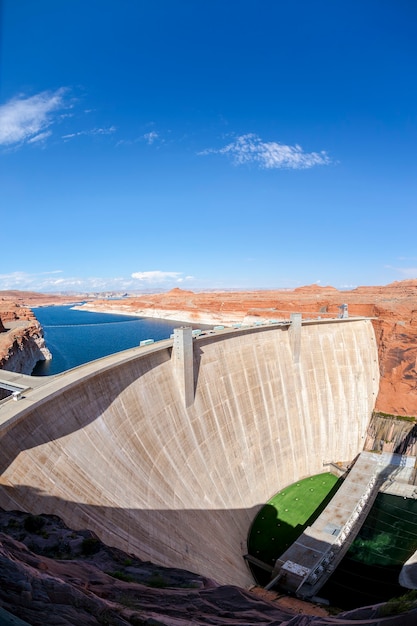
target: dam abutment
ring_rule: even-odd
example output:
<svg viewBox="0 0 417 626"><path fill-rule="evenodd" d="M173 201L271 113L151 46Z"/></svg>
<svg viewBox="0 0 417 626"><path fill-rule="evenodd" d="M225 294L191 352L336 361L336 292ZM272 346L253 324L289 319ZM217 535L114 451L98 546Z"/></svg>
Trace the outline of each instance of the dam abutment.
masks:
<svg viewBox="0 0 417 626"><path fill-rule="evenodd" d="M29 379L32 388L21 401L5 403L0 408L0 431L3 461L0 489L0 507L59 515L71 528L91 528L103 541L158 564L191 570L225 583L249 586L254 582L244 561L248 531L255 515L274 493L298 479L321 472L325 463L349 462L361 451L378 390L379 378L377 349L371 320L350 318L345 320L306 322L299 326L299 363L295 359L288 323L207 333L191 338L191 371L189 339L183 332L176 364L175 339L113 355L46 380Z"/></svg>

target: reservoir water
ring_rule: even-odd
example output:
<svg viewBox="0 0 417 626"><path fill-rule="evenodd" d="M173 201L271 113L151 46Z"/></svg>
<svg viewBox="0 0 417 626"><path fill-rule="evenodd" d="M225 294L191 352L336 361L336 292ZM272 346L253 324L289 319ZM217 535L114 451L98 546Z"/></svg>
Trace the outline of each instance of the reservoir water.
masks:
<svg viewBox="0 0 417 626"><path fill-rule="evenodd" d="M45 376L59 373L93 360L124 350L138 346L141 340L149 339L160 340L169 338L174 328L181 326L181 322L175 321L74 310L72 306L54 306L33 308L35 315L43 328L46 344L53 356L52 360L38 362L32 374L38 376ZM198 325L203 329L207 326Z"/></svg>

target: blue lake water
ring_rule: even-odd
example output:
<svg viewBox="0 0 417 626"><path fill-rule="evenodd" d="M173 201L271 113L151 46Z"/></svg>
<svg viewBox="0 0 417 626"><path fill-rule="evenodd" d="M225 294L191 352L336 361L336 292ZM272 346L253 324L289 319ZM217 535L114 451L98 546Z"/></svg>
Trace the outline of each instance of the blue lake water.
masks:
<svg viewBox="0 0 417 626"><path fill-rule="evenodd" d="M45 376L59 373L93 360L127 349L138 346L141 340L152 339L156 341L169 338L174 328L181 326L182 322L121 315L74 310L69 306L34 307L33 312L43 328L46 344L53 356L52 361L40 361L36 366L32 374L38 376Z"/></svg>

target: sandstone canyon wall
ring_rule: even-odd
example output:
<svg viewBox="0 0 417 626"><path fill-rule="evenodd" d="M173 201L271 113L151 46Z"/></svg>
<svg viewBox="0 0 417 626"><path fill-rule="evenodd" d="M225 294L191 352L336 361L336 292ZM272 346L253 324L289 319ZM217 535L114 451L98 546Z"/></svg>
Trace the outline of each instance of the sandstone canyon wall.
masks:
<svg viewBox="0 0 417 626"><path fill-rule="evenodd" d="M42 328L30 309L7 299L0 299L0 369L27 374L30 374L38 361L53 358L45 343Z"/></svg>

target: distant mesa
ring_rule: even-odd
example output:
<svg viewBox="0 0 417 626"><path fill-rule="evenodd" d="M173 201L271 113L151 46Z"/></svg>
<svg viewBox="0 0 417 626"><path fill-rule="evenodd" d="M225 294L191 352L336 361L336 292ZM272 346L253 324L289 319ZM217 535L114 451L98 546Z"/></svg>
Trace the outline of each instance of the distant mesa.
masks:
<svg viewBox="0 0 417 626"><path fill-rule="evenodd" d="M406 279L408 280L398 281L394 281L394 282L387 285L387 288L413 288L417 289L417 279Z"/></svg>
<svg viewBox="0 0 417 626"><path fill-rule="evenodd" d="M317 293L322 294L325 292L340 293L337 289L331 286L322 286L314 283L310 285L298 287L293 290L293 292L299 294L306 293Z"/></svg>
<svg viewBox="0 0 417 626"><path fill-rule="evenodd" d="M193 291L189 290L184 290L180 288L176 287L166 293L165 295L169 296L172 295L178 296L187 295L195 295L195 293Z"/></svg>

